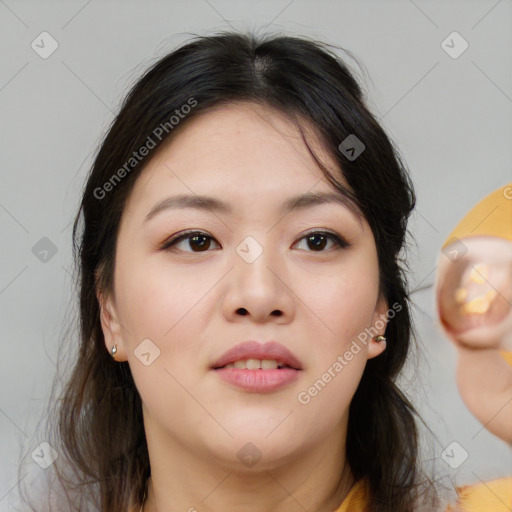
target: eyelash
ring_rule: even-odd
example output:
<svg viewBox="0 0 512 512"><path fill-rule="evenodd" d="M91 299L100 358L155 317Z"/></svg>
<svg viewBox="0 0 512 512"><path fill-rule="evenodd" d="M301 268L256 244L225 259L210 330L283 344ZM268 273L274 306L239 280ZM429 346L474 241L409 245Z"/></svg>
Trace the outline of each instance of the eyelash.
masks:
<svg viewBox="0 0 512 512"><path fill-rule="evenodd" d="M350 247L351 245L344 237L333 232L316 230L307 233L298 240L301 241L309 237L316 235L322 235L332 240L336 246L336 250L343 249ZM216 240L205 232L195 230L191 230L170 238L164 242L160 248L160 250L172 250L170 248L183 240L190 239L194 236L202 236L214 240ZM182 251L185 252L189 252L199 254L203 252L210 252L207 250L205 251ZM306 252L330 252L325 250L317 251L310 250Z"/></svg>

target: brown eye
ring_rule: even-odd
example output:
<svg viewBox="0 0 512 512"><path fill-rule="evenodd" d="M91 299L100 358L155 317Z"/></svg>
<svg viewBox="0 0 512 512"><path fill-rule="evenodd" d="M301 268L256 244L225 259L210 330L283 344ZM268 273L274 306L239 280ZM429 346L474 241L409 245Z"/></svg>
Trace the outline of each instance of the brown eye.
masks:
<svg viewBox="0 0 512 512"><path fill-rule="evenodd" d="M188 247L193 249L191 251L185 250L182 247L177 250L184 250L184 252L207 252L211 245L213 238L205 233L197 231L191 231L172 238L164 243L160 250L164 250L177 247L182 242L188 242Z"/></svg>
<svg viewBox="0 0 512 512"><path fill-rule="evenodd" d="M324 235L320 234L312 234L314 235L309 235L307 238L308 247L313 248L315 249L313 250L323 250L327 244L329 238Z"/></svg>
<svg viewBox="0 0 512 512"><path fill-rule="evenodd" d="M351 245L342 237L330 232L318 231L314 231L316 232L311 232L306 235L299 241L306 240L307 246L314 252L328 252L324 250L329 240L333 242L335 247L339 249L347 247Z"/></svg>
<svg viewBox="0 0 512 512"><path fill-rule="evenodd" d="M206 250L210 247L211 243L211 238L204 235L196 235L192 237L186 237L189 239L189 243L190 247L195 247L199 249L199 251L203 251Z"/></svg>

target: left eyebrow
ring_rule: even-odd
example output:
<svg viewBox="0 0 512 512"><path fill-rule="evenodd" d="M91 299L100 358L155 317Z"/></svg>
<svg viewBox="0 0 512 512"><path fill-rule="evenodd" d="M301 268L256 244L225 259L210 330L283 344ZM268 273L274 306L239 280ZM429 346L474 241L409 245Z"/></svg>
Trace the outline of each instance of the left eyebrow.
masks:
<svg viewBox="0 0 512 512"><path fill-rule="evenodd" d="M194 195L182 194L168 197L156 204L145 217L144 223L148 221L164 210L191 208L207 211L228 214L233 214L233 208L227 203L217 198L204 195ZM359 219L364 216L360 209L346 192L340 190L340 193L330 192L310 192L288 198L283 203L281 207L281 213L285 214L294 211L303 210L317 205L333 203L341 205L349 209L350 212Z"/></svg>

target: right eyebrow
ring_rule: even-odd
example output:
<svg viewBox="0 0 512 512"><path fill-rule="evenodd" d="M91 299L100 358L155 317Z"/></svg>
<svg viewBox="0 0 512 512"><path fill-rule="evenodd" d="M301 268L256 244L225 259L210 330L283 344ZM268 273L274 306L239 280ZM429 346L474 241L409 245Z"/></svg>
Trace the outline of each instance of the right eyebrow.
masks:
<svg viewBox="0 0 512 512"><path fill-rule="evenodd" d="M363 217L363 214L359 207L347 193L343 189L338 192L310 192L289 198L283 203L282 210L283 213L287 213L291 211L302 210L316 205L333 203L341 205L350 210L352 214L358 218Z"/></svg>

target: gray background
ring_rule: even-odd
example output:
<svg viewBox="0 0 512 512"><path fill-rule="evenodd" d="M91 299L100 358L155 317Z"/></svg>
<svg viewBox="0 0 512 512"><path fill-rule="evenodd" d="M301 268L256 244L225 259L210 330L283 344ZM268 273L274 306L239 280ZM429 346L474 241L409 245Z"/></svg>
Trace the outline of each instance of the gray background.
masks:
<svg viewBox="0 0 512 512"><path fill-rule="evenodd" d="M55 371L58 338L70 313L67 308L72 299L71 222L78 204L81 188L97 146L129 85L156 59L191 37L186 33L209 34L228 28L278 31L313 36L350 50L366 70L361 73L349 59L369 97L369 104L399 148L411 172L419 202L409 226L417 243L410 252L411 289L433 283L438 252L444 239L468 209L481 198L512 179L512 1L327 1L283 0L252 2L216 0L122 2L100 1L35 2L0 0L0 104L2 124L1 153L0 224L3 242L0 254L0 306L3 352L0 361L0 510L7 510L15 495L20 444L28 454L45 440L36 426ZM507 445L486 432L465 408L455 386L455 350L441 334L435 320L432 287L415 293L414 317L424 351L421 370L407 387L423 385L412 392L425 419L435 432L434 453L441 471L455 477L458 483L470 483L512 474L512 453ZM442 450L456 440L470 455L458 469L451 469L440 457ZM30 46L43 30L49 32L60 46L48 59L42 59ZM455 30L470 44L467 50L455 60L444 51L441 42ZM31 252L34 245L47 236L58 250L45 264ZM32 472L43 471L33 462L27 466Z"/></svg>

